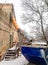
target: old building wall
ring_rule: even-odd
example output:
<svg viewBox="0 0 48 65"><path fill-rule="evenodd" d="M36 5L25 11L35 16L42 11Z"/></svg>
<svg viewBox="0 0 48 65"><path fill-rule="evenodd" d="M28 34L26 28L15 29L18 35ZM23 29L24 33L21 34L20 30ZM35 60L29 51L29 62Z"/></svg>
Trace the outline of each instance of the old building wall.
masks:
<svg viewBox="0 0 48 65"><path fill-rule="evenodd" d="M13 5L11 4L0 4L0 47L6 44L8 47L8 48L12 47L13 43L13 42L17 42L19 39L18 40L18 35L16 30L11 21L10 20L10 14L12 11ZM1 7L2 7L2 8L1 9Z"/></svg>

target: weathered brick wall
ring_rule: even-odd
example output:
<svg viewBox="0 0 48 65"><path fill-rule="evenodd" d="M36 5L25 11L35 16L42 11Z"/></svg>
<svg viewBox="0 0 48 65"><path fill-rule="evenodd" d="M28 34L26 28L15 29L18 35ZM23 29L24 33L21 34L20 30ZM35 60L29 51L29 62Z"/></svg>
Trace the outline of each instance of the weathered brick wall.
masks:
<svg viewBox="0 0 48 65"><path fill-rule="evenodd" d="M13 43L13 42L17 42L18 40L18 36L17 32L12 23L10 20L10 14L12 11L12 6L14 5L10 4L4 4L0 4L0 13L1 11L0 16L0 47L5 44L7 44L9 48L10 47L11 47ZM1 6L1 5L2 5L2 9Z"/></svg>

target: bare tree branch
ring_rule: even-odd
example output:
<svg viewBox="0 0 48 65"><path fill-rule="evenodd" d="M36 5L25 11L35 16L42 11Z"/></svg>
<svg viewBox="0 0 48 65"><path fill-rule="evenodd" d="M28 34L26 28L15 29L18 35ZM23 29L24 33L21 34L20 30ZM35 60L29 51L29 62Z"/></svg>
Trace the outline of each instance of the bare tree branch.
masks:
<svg viewBox="0 0 48 65"><path fill-rule="evenodd" d="M47 44L48 42L48 41L45 34L44 30L44 26L45 24L47 28L47 25L46 24L43 16L44 12L47 12L47 8L46 4L44 0L26 0L22 1L23 5L22 3L23 7L23 8L25 12L25 13L22 18L23 19L23 23L26 24L32 22L32 25L35 21L37 26L38 24L39 28L36 27L36 28L37 29L33 28L39 32L35 33L38 34L36 33L40 34L38 33L43 34L44 38ZM32 28L34 27L29 27ZM35 32L34 30L33 32ZM33 13L30 13L31 12ZM39 30L40 29L42 30Z"/></svg>

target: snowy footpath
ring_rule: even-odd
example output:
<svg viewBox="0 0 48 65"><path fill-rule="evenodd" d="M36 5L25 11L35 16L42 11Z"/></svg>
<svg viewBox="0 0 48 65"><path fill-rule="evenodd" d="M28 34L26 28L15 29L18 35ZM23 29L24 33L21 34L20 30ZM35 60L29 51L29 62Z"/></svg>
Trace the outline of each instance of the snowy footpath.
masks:
<svg viewBox="0 0 48 65"><path fill-rule="evenodd" d="M22 54L21 56L20 56L17 58L13 60L7 61L4 60L0 62L0 65L27 65L28 63L28 62L24 57Z"/></svg>
<svg viewBox="0 0 48 65"><path fill-rule="evenodd" d="M0 65L27 65L28 63L28 62L22 54L20 54L22 55L17 58L13 59L12 59L8 61L5 61L5 58L4 60L0 62ZM16 46L13 47L8 50L15 50Z"/></svg>

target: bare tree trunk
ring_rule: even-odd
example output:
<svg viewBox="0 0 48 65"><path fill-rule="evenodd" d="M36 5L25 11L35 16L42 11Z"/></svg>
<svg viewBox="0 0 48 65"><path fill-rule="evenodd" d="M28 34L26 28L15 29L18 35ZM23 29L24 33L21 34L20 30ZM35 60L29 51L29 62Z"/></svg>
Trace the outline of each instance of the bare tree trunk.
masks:
<svg viewBox="0 0 48 65"><path fill-rule="evenodd" d="M43 35L44 38L48 46L48 43L44 30L43 26L42 15L40 15L41 23L41 27Z"/></svg>

